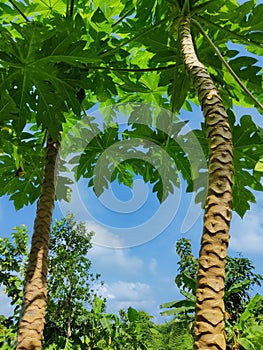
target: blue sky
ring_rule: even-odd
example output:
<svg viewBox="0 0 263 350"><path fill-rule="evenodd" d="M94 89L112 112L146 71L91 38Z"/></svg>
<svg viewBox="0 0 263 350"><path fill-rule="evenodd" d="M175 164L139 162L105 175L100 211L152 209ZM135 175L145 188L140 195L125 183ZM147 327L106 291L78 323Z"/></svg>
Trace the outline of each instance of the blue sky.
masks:
<svg viewBox="0 0 263 350"><path fill-rule="evenodd" d="M133 190L116 183L98 199L94 192L86 187L86 183L82 179L73 192L73 200L70 206L63 204L56 204L53 217L58 218L69 210L75 214L77 218L86 222L87 229L95 232L94 244L88 256L92 261L92 270L101 274L101 278L105 283L101 292L108 300L108 312L116 312L121 308L130 306L145 310L155 317L159 322L163 322L167 319L160 315L159 305L163 303L181 298L174 281L177 271L178 258L175 251L175 241L182 237L191 238L194 254L198 255L202 229L203 214L199 205L192 205L192 194L185 194L185 183L181 181L181 188L160 205L156 197L141 180L139 178ZM256 272L263 274L263 262L261 257L263 252L263 218L262 214L263 206L263 193L256 193L257 205L251 205L251 209L242 220L234 213L231 225L231 237L229 253L233 257L241 253L245 257L251 259L256 268ZM9 236L13 227L22 224L28 225L30 234L32 234L36 205L26 207L17 212L7 198L3 197L0 201L1 236ZM188 112L183 112L180 117L184 120L192 119L191 127L196 127L202 119L200 108L195 108L194 117ZM239 116L250 113L255 121L263 127L262 117L254 110L245 110L240 108L236 111ZM0 313L9 314L10 306L5 296L0 294ZM147 222L143 234L137 232L138 227ZM134 233L135 240L126 240L125 235ZM254 290L263 294L262 288L258 288ZM188 209L191 208L191 214L187 216ZM128 247L124 249L116 248L122 246ZM182 225L185 220L188 225ZM186 227L190 228L184 233Z"/></svg>

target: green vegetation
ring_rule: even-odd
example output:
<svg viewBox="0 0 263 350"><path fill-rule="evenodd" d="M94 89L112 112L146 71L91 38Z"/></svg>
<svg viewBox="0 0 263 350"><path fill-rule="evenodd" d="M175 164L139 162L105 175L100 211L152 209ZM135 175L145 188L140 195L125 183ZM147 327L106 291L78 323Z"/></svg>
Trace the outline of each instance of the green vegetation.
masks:
<svg viewBox="0 0 263 350"><path fill-rule="evenodd" d="M262 315L263 297L258 294L251 298L251 293L255 285L261 286L263 280L263 276L253 272L254 267L249 259L242 257L228 257L226 267L225 294L226 316L227 349L242 349L246 350L253 349L261 349L262 343L263 320ZM198 259L193 256L192 252L191 243L189 239L182 238L176 242L176 251L180 258L178 265L178 269L179 273L176 277L175 282L181 293L186 298L183 300L173 301L161 305L161 308L168 308L168 311L162 311L161 315L173 315L175 320L179 323L187 324L189 330L192 330L194 320L195 304L196 279L198 264Z"/></svg>
<svg viewBox="0 0 263 350"><path fill-rule="evenodd" d="M100 275L90 273L91 262L88 257L93 233L88 233L83 223L76 223L72 214L59 221L56 220L52 228L49 259L48 298L46 320L44 331L43 349L51 350L60 349L95 349L99 350L128 349L149 350L160 349L164 350L175 349L183 350L192 349L193 345L192 327L193 323L194 297L198 259L192 255L191 244L189 240L185 239L178 240L176 245L180 260L178 264L178 273L175 280L177 285L186 299L165 304L161 307L171 309L162 313L166 315L173 315L173 319L165 324L156 324L151 321L151 316L144 311L138 311L131 307L126 310L120 310L118 315L106 313L106 305L107 301L99 296ZM260 286L263 276L253 273L254 267L248 259L242 257L228 258L227 270L226 291L227 316L226 327L229 350L238 346L242 349L260 349L262 342L263 318L262 319L263 297L257 294L252 299L248 294L256 283ZM11 239L4 238L0 239L0 262L1 268L0 283L5 289L5 293L9 296L15 312L9 317L0 316L0 348L8 350L15 349L16 335L23 294L22 290L28 256L28 234L26 226L14 227Z"/></svg>
<svg viewBox="0 0 263 350"><path fill-rule="evenodd" d="M77 180L83 177L99 196L114 179L131 187L135 175L139 175L151 185L161 203L179 184L180 175L187 183L189 192L197 192L196 202L201 202L204 208L204 222L197 276L196 297L192 283L195 276L182 274L177 278L183 293L192 305L181 302L181 308L196 306L195 348L208 347L225 350L225 316L229 309L238 329L238 315L245 310L251 269L246 260L238 261L248 272L247 276L237 275L232 282L225 270L232 208L242 217L255 200L254 190L262 191L263 132L250 115L236 116L234 106L255 107L262 114L262 67L258 61L263 52L262 4L249 0L241 5L235 0L107 0L103 1L69 0L7 0L0 3L0 174L0 196L7 195L17 210L38 200L33 237L26 270L22 312L18 329L18 349L41 349L45 310L54 313L55 304L47 305L47 269L50 229L55 198L56 166L61 143L65 142L78 155L70 160ZM180 134L184 124L179 121L178 114L182 109L192 111L193 103L202 106L204 119L197 129L185 135ZM61 329L59 321L54 318L58 336L72 333L75 326L81 322L72 310L78 305L78 298L73 305L69 296L61 290L61 302L69 307L60 315L69 321L67 330ZM3 273L9 295L15 303L21 297L18 275L9 276ZM69 199L71 179L66 176L59 183L58 199ZM103 127L89 115L89 110L97 104L103 113ZM120 129L115 117L122 110L127 118L127 130ZM17 260L23 255L21 251L13 252L8 263L18 272ZM69 130L79 122L83 127L75 138L69 139ZM108 158L108 162L98 162L99 157L114 145L114 152ZM201 155L197 154L192 135L195 135L203 151ZM64 282L77 289L76 281L63 274ZM128 103L128 108L118 108L116 103ZM59 283L54 277L51 288ZM130 141L125 149L121 141ZM83 149L81 140L88 140ZM104 109L112 105L111 113ZM159 147L152 150L152 143ZM68 339L65 348L71 343Z"/></svg>

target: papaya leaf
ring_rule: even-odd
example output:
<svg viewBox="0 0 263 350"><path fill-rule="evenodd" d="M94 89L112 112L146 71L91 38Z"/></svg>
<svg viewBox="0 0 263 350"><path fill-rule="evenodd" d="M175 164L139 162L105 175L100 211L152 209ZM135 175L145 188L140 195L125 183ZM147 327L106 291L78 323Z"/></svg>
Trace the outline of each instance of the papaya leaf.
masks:
<svg viewBox="0 0 263 350"><path fill-rule="evenodd" d="M262 191L263 187L257 175L253 172L261 158L263 153L262 133L261 128L256 126L249 115L244 115L240 120L240 124L233 126L233 133L234 157L235 177L233 191L234 202L233 203L234 210L242 217L250 207L249 202L255 202L254 194L246 187L249 187L254 190L258 190Z"/></svg>

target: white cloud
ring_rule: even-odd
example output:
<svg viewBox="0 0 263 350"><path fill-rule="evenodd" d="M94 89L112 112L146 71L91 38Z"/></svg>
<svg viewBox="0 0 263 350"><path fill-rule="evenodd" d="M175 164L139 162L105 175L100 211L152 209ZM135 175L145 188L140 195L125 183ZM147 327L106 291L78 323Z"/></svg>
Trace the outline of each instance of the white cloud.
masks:
<svg viewBox="0 0 263 350"><path fill-rule="evenodd" d="M153 274L155 274L157 269L157 263L156 259L153 258L153 260L152 258L149 264L149 271Z"/></svg>
<svg viewBox="0 0 263 350"><path fill-rule="evenodd" d="M102 280L103 278L103 271L109 272L110 271L115 274L123 274L123 273L127 276L134 276L141 272L144 266L144 261L136 256L131 255L129 249L116 249L104 247L96 244L96 236L100 236L101 240L105 236L107 236L107 239L111 239L115 246L120 246L120 240L118 236L113 234L103 227L93 222L86 225L87 229L95 232L93 246L88 255L92 262L95 267L96 271L102 273Z"/></svg>
<svg viewBox="0 0 263 350"><path fill-rule="evenodd" d="M253 206L253 209L246 214L243 220L235 215L232 221L230 233L231 235L230 244L230 248L236 252L247 253L253 253L258 254L263 253L263 218L262 213L263 209L259 206Z"/></svg>
<svg viewBox="0 0 263 350"><path fill-rule="evenodd" d="M90 221L85 224L88 231L93 231L94 235L92 239L93 244L99 246L106 248L109 247L118 247L122 246L122 242L120 236L116 235L111 232L106 228L93 221Z"/></svg>
<svg viewBox="0 0 263 350"><path fill-rule="evenodd" d="M127 250L123 250L106 248L95 246L93 246L88 256L92 261L92 263L96 266L96 270L101 273L103 273L103 270L110 271L115 275L118 273L124 273L128 276L134 276L141 273L144 265L143 260L135 256L130 255L130 254Z"/></svg>
<svg viewBox="0 0 263 350"><path fill-rule="evenodd" d="M5 316L8 317L12 315L14 307L10 304L10 300L4 292L4 288L2 287L0 287L0 314Z"/></svg>
<svg viewBox="0 0 263 350"><path fill-rule="evenodd" d="M151 287L147 284L139 282L129 282L120 281L110 284L104 284L101 288L101 295L107 298L107 305L108 309L107 311L116 313L119 310L123 308L127 309L129 306L133 307L138 310L142 309L149 312L153 309L155 305L155 301L153 295Z"/></svg>

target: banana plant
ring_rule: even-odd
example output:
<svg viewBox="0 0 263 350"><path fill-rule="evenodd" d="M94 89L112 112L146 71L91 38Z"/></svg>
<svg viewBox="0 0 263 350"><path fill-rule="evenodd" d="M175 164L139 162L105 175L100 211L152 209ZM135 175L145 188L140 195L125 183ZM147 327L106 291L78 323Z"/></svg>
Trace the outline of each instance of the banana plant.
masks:
<svg viewBox="0 0 263 350"><path fill-rule="evenodd" d="M227 319L226 324L226 328L228 336L228 341L231 345L232 349L257 350L255 349L262 350L263 348L263 327L262 323L256 322L254 313L257 305L263 302L263 297L257 293L250 301L243 312L240 316L237 322L234 323L234 325L229 323Z"/></svg>

